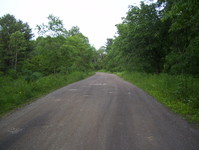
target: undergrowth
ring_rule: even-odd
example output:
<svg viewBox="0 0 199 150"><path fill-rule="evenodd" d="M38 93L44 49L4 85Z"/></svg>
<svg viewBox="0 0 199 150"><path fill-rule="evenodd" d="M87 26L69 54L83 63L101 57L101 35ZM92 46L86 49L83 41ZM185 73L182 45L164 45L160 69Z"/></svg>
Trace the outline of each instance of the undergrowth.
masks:
<svg viewBox="0 0 199 150"><path fill-rule="evenodd" d="M117 75L143 89L144 90L163 104L170 108L173 111L181 115L190 122L194 123L195 124L199 127L199 80L189 76L174 76L166 74L151 74L135 72L120 72L122 73L117 73Z"/></svg>
<svg viewBox="0 0 199 150"><path fill-rule="evenodd" d="M22 77L21 77L17 79L13 79L13 78L8 76L0 77L0 116L12 110L41 96L51 91L66 85L77 81L85 78L93 74L94 73L77 72L73 72L71 73L66 75L60 74L45 76L33 81L27 80L26 78Z"/></svg>

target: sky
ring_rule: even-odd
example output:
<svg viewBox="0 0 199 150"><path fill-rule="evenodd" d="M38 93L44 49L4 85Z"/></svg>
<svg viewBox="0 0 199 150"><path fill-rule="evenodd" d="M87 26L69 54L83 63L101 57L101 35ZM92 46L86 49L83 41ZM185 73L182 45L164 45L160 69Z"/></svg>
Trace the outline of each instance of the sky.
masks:
<svg viewBox="0 0 199 150"><path fill-rule="evenodd" d="M16 19L20 19L24 22L27 22L32 29L33 32L36 36L36 25L40 25L43 23L47 23L48 21L47 17L51 14L55 16L60 18L63 22L66 29L69 30L73 26L77 26L80 28L80 32L84 34L85 36L89 38L90 44L94 46L97 49L105 45L107 38L113 38L117 31L115 25L122 22L122 17L125 17L128 10L128 5L135 5L139 6L141 0L0 0L0 17L8 13L15 16Z"/></svg>

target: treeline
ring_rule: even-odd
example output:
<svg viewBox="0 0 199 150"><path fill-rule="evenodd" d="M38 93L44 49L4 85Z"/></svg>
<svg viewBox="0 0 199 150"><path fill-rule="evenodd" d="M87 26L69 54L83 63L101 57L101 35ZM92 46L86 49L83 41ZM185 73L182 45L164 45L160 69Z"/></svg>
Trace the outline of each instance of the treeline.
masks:
<svg viewBox="0 0 199 150"><path fill-rule="evenodd" d="M28 81L34 78L34 76L43 76L51 74L62 73L69 73L75 71L88 71L94 68L93 61L94 63L94 56L96 52L95 48L89 44L89 39L80 32L79 28L75 26L68 30L64 29L63 21L53 15L49 15L48 20L48 24L37 25L39 36L36 40L33 40L33 34L31 29L28 24L16 19L13 15L7 14L0 18L0 75L9 75L17 78L17 76L26 76Z"/></svg>
<svg viewBox="0 0 199 150"><path fill-rule="evenodd" d="M199 0L159 0L155 3L147 3L141 2L140 7L134 6L130 6L126 16L121 24L117 24L118 35L113 39L108 39L105 50L107 54L104 60L104 68L108 70L115 71L129 70L130 71L138 71L150 73L160 73L162 72L177 75L181 74L186 75L190 75L195 77L199 77L199 7Z"/></svg>
<svg viewBox="0 0 199 150"><path fill-rule="evenodd" d="M104 52L100 53L105 55L102 60L102 68L109 71L116 72L122 72L118 75L129 81L143 89L158 100L176 112L182 115L190 121L199 125L199 55L199 0L159 0L154 3L147 3L141 2L140 6L130 6L126 16L123 19L122 23L116 25L117 29L117 36L113 39L107 39L106 46L100 49Z"/></svg>
<svg viewBox="0 0 199 150"><path fill-rule="evenodd" d="M47 24L37 25L39 37L33 39L34 36L31 29L28 24L20 20L16 19L13 15L8 14L0 17L0 116L38 97L51 91L71 83L85 78L93 74L92 70L96 68L96 62L97 53L94 47L90 45L88 38L81 33L79 28L75 26L68 30L64 29L63 21L53 15L49 15Z"/></svg>

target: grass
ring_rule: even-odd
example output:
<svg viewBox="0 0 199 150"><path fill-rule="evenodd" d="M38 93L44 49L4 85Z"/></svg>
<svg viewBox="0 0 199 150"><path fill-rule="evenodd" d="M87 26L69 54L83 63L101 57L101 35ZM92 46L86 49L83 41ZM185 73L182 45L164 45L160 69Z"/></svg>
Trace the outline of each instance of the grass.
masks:
<svg viewBox="0 0 199 150"><path fill-rule="evenodd" d="M83 79L89 76L93 75L93 73L75 72L74 72L67 75L63 75L59 74L42 77L35 81L29 82L23 78L15 79L14 81L11 77L5 76L7 77L0 77L0 116L4 115L6 113L23 105L33 100L58 88L62 87L66 85Z"/></svg>
<svg viewBox="0 0 199 150"><path fill-rule="evenodd" d="M174 76L166 74L151 74L135 72L120 72L122 73L117 73L117 75L130 82L141 88L152 96L163 104L171 109L172 111L181 115L187 120L192 123L199 127L199 79L196 79L189 76Z"/></svg>

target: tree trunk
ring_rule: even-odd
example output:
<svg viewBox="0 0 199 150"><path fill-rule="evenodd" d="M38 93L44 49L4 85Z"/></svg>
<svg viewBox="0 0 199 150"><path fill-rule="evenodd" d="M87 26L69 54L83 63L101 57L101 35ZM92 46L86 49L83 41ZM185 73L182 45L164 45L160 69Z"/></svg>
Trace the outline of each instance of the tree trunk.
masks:
<svg viewBox="0 0 199 150"><path fill-rule="evenodd" d="M15 57L15 61L14 68L16 72L17 70L17 57L18 55L16 51Z"/></svg>

